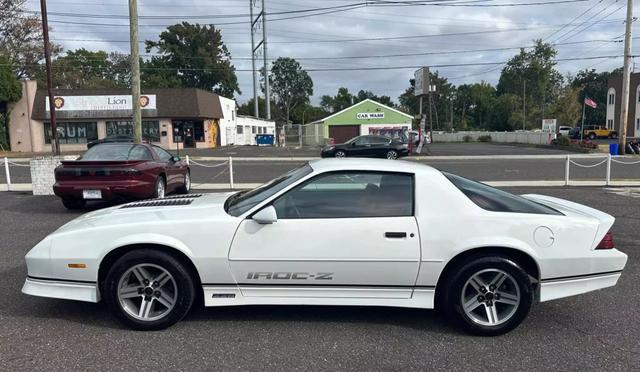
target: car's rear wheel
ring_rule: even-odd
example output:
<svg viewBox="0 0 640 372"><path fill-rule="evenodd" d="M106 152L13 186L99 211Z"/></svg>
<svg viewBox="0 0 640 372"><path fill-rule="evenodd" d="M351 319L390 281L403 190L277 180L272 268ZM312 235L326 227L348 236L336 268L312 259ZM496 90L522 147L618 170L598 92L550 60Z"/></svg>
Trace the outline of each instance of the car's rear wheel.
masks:
<svg viewBox="0 0 640 372"><path fill-rule="evenodd" d="M596 137L597 136L593 133L592 133L590 134L589 135L589 139L594 140Z"/></svg>
<svg viewBox="0 0 640 372"><path fill-rule="evenodd" d="M154 192L153 197L156 198L163 198L165 197L166 189L166 182L163 176L159 176L156 180L156 182L154 188Z"/></svg>
<svg viewBox="0 0 640 372"><path fill-rule="evenodd" d="M397 151L393 150L389 150L386 154L386 158L390 160L396 160L398 158L398 154Z"/></svg>
<svg viewBox="0 0 640 372"><path fill-rule="evenodd" d="M486 336L492 336L506 333L518 326L526 317L533 301L533 292L530 278L527 273L514 262L508 259L500 257L480 257L464 265L452 275L446 285L444 303L446 314L468 331L475 334Z"/></svg>
<svg viewBox="0 0 640 372"><path fill-rule="evenodd" d="M77 199L63 198L62 201L64 207L70 210L74 210L84 208L86 205L86 200L82 199Z"/></svg>
<svg viewBox="0 0 640 372"><path fill-rule="evenodd" d="M342 158L346 157L346 152L342 150L338 150L336 151L334 156L337 158Z"/></svg>
<svg viewBox="0 0 640 372"><path fill-rule="evenodd" d="M129 252L116 261L107 274L103 288L103 294L106 302L116 317L126 325L134 329L147 331L164 329L176 323L186 315L192 306L196 293L193 280L188 270L183 264L167 253L150 249L142 249Z"/></svg>
<svg viewBox="0 0 640 372"><path fill-rule="evenodd" d="M181 194L187 194L189 193L191 189L191 185L190 170L187 170L187 171L184 177L184 182L183 186L178 189L178 192Z"/></svg>
<svg viewBox="0 0 640 372"><path fill-rule="evenodd" d="M610 136L611 139L616 139L618 138L618 134L616 133L612 133Z"/></svg>

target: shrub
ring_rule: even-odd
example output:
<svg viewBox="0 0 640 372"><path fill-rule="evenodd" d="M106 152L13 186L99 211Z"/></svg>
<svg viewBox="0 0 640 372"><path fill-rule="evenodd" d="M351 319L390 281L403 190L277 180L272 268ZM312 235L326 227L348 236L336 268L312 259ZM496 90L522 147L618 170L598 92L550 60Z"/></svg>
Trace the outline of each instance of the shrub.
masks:
<svg viewBox="0 0 640 372"><path fill-rule="evenodd" d="M560 146L570 146L571 144L571 140L567 137L569 136L559 136L556 141L556 143Z"/></svg>
<svg viewBox="0 0 640 372"><path fill-rule="evenodd" d="M492 141L492 137L489 135L481 135L483 136L479 136L478 139L479 142L490 142Z"/></svg>
<svg viewBox="0 0 640 372"><path fill-rule="evenodd" d="M466 142L471 142L473 139L470 135L466 135L463 137L463 141Z"/></svg>

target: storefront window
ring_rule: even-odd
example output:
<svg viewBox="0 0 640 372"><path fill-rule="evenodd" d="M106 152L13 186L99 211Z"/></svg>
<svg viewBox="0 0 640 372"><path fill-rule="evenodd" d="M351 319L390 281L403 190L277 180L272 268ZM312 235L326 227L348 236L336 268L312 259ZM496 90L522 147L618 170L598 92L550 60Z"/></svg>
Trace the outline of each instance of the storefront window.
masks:
<svg viewBox="0 0 640 372"><path fill-rule="evenodd" d="M57 129L59 144L66 144L85 143L98 139L97 128L97 123L93 122L57 122ZM45 144L50 144L52 135L50 123L44 123L44 130Z"/></svg>
<svg viewBox="0 0 640 372"><path fill-rule="evenodd" d="M133 123L130 121L106 121L106 130L107 136L124 135L133 136ZM159 121L142 121L142 139L151 142L160 142L160 128Z"/></svg>
<svg viewBox="0 0 640 372"><path fill-rule="evenodd" d="M199 120L172 120L174 142L204 142L205 138L204 131L204 126L203 121Z"/></svg>

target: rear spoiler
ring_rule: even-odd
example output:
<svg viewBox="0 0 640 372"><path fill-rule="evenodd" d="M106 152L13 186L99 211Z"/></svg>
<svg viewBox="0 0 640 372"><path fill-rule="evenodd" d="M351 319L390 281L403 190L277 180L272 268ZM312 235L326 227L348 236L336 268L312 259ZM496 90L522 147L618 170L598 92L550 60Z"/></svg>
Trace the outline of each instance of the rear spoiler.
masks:
<svg viewBox="0 0 640 372"><path fill-rule="evenodd" d="M532 194L520 195L525 198L557 210L567 215L580 216L595 219L598 223L598 228L592 246L592 250L596 247L613 225L615 221L615 217L601 211L581 204L558 198L544 195Z"/></svg>
<svg viewBox="0 0 640 372"><path fill-rule="evenodd" d="M62 165L78 167L87 166L129 166L138 164L144 162L144 160L134 160L112 161L94 161L72 160L65 160L61 161Z"/></svg>

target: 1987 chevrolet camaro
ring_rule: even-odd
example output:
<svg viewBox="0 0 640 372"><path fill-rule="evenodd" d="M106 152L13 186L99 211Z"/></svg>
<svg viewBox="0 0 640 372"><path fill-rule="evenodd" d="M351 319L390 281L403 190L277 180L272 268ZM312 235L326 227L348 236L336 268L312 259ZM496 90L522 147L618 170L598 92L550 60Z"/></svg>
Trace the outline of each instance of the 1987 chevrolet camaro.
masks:
<svg viewBox="0 0 640 372"><path fill-rule="evenodd" d="M472 333L492 336L509 331L522 322L533 303L575 295L616 285L628 257L615 248L610 231L614 217L586 206L553 197L538 195L518 196L414 162L362 159L329 159L310 162L254 190L235 193L178 196L130 203L88 213L66 224L37 244L26 256L28 275L22 291L31 295L94 302L103 299L119 319L134 329L151 330L166 328L185 316L198 296L203 296L205 306L269 304L296 305L353 305L437 308Z"/></svg>

